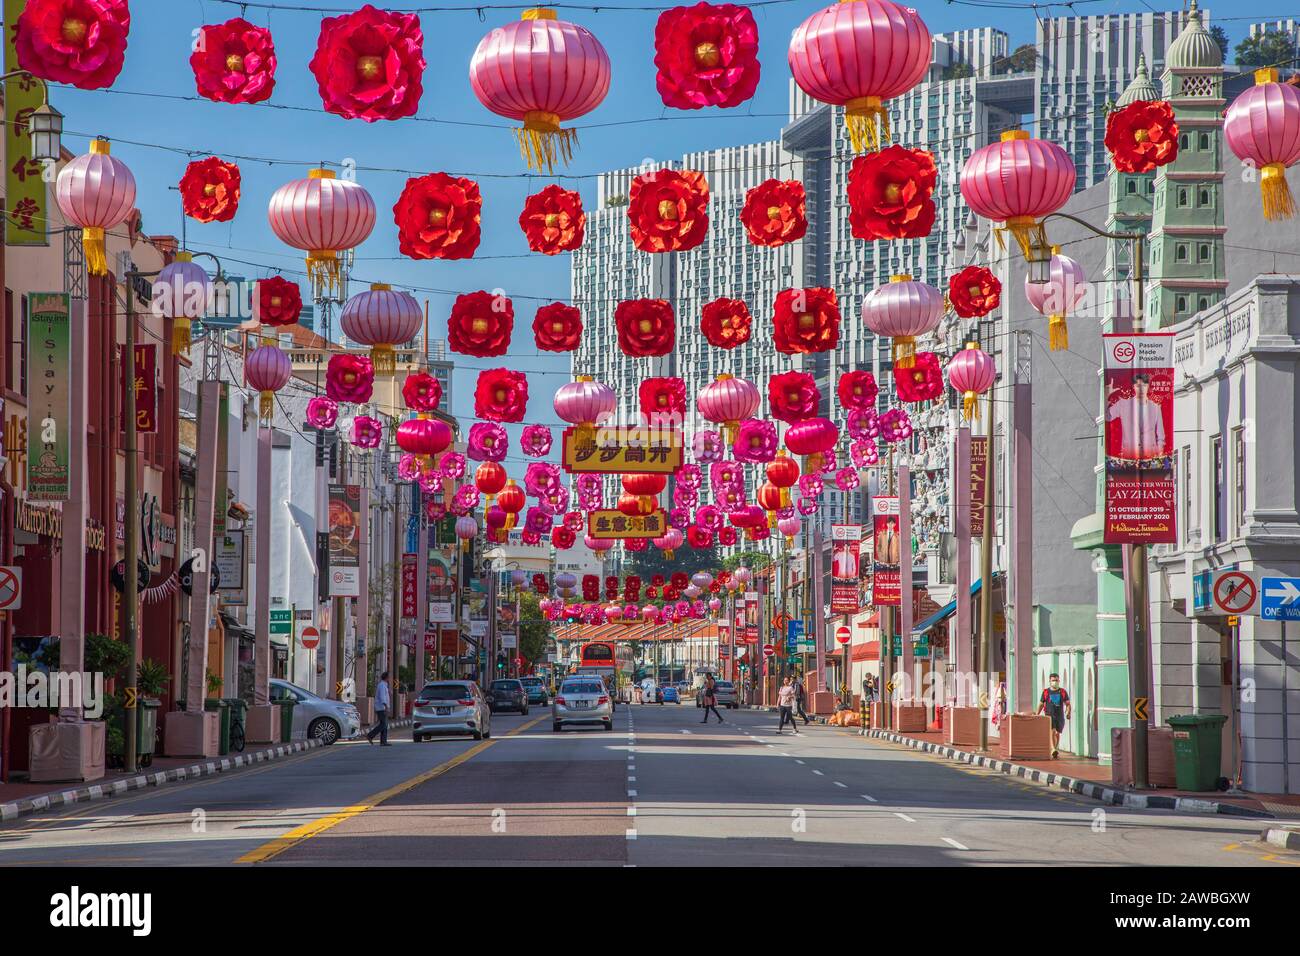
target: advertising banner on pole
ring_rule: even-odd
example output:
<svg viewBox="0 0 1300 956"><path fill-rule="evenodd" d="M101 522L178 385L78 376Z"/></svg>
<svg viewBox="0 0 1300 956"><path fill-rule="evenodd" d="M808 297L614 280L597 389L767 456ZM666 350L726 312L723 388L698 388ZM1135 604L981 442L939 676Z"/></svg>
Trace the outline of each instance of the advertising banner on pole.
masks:
<svg viewBox="0 0 1300 956"><path fill-rule="evenodd" d="M986 473L988 440L986 436L971 436L970 441L970 482L970 506L969 513L970 533L972 537L982 537L984 530L984 493Z"/></svg>
<svg viewBox="0 0 1300 956"><path fill-rule="evenodd" d="M832 524L832 562L831 613L857 613L859 608L860 549L862 525Z"/></svg>
<svg viewBox="0 0 1300 956"><path fill-rule="evenodd" d="M873 588L872 603L877 606L899 606L901 593L900 538L899 531L900 509L899 498L881 496L872 498L873 512L873 535L872 566Z"/></svg>
<svg viewBox="0 0 1300 956"><path fill-rule="evenodd" d="M38 501L67 501L69 496L70 420L71 404L68 375L70 363L70 299L66 292L36 292L27 294L28 314L28 335L27 363L29 382L27 479L29 500Z"/></svg>
<svg viewBox="0 0 1300 956"><path fill-rule="evenodd" d="M409 552L402 555L401 564L401 618L406 619L414 619L417 615L418 607L417 586L418 582L417 555Z"/></svg>
<svg viewBox="0 0 1300 956"><path fill-rule="evenodd" d="M6 163L5 176L5 244L9 246L48 246L47 230L49 203L44 163L32 158L30 116L45 101L41 83L29 74L19 73L3 81L3 99L7 121L4 130ZM17 23L27 0L4 0L3 19L5 24L4 73L20 71L16 48Z"/></svg>
<svg viewBox="0 0 1300 956"><path fill-rule="evenodd" d="M358 597L360 593L360 554L359 550L360 514L360 485L330 484L329 489L329 535L330 597Z"/></svg>
<svg viewBox="0 0 1300 956"><path fill-rule="evenodd" d="M1173 471L1173 333L1107 334L1103 335L1104 363L1106 481L1104 541L1109 544L1170 543L1175 541L1175 485Z"/></svg>
<svg viewBox="0 0 1300 956"><path fill-rule="evenodd" d="M157 431L156 372L156 343L136 344L135 351L135 377L136 429L137 433L153 433ZM125 407L127 367L127 358L124 345L118 345L120 371L120 392L123 409Z"/></svg>

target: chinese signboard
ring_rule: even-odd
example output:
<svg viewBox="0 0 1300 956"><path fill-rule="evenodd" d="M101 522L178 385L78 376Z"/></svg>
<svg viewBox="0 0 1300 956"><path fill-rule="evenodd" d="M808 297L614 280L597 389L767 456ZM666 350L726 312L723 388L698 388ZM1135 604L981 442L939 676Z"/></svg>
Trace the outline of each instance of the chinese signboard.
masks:
<svg viewBox="0 0 1300 956"><path fill-rule="evenodd" d="M245 536L243 530L228 530L214 537L215 551L213 564L218 573L220 583L218 588L222 596L222 604L232 606L242 606L247 604L247 592L245 584Z"/></svg>
<svg viewBox="0 0 1300 956"><path fill-rule="evenodd" d="M588 512L588 532L591 537L599 539L622 538L657 538L663 535L668 526L666 513L661 509L657 509L650 514L630 517L615 509L602 509Z"/></svg>
<svg viewBox="0 0 1300 956"><path fill-rule="evenodd" d="M329 489L329 544L330 596L335 597L358 597L360 593L360 543L361 517L359 512L360 496L360 486L330 484Z"/></svg>
<svg viewBox="0 0 1300 956"><path fill-rule="evenodd" d="M401 563L401 617L405 619L412 619L416 617L418 608L417 585L418 581L417 554L403 553Z"/></svg>
<svg viewBox="0 0 1300 956"><path fill-rule="evenodd" d="M1175 539L1175 486L1173 472L1173 333L1104 334L1106 490L1104 541L1109 544L1142 543L1172 543Z"/></svg>
<svg viewBox="0 0 1300 956"><path fill-rule="evenodd" d="M460 639L459 632L455 629L447 629L445 628L440 631L440 642L439 653L443 656L459 657L460 653Z"/></svg>
<svg viewBox="0 0 1300 956"><path fill-rule="evenodd" d="M833 524L832 529L832 562L831 607L832 613L857 613L859 608L860 548L863 528L859 525Z"/></svg>
<svg viewBox="0 0 1300 956"><path fill-rule="evenodd" d="M604 473L649 472L669 474L678 470L683 462L683 433L679 430L633 426L619 426L589 430L580 438L576 428L568 428L563 433L563 465L566 471Z"/></svg>
<svg viewBox="0 0 1300 956"><path fill-rule="evenodd" d="M984 532L984 492L986 475L987 451L987 437L972 436L970 440L970 507L969 511L970 533L972 537L981 537Z"/></svg>
<svg viewBox="0 0 1300 956"><path fill-rule="evenodd" d="M901 587L899 526L900 510L899 497L876 497L872 499L873 511L873 547L872 556L873 578L873 604L877 606L899 606Z"/></svg>
<svg viewBox="0 0 1300 956"><path fill-rule="evenodd" d="M28 372L30 379L27 474L28 480L28 496L31 500L62 501L69 498L70 415L71 407L68 374L70 363L70 303L68 293L28 293Z"/></svg>
<svg viewBox="0 0 1300 956"><path fill-rule="evenodd" d="M156 375L156 344L136 344L135 351L135 376L136 432L141 433L152 433L157 431ZM125 385L127 374L127 363L124 345L119 345L118 348L121 371L121 395L122 407L125 408Z"/></svg>
<svg viewBox="0 0 1300 956"><path fill-rule="evenodd" d="M2 85L6 116L5 131L5 244L12 246L48 246L47 231L48 202L43 164L33 159L29 123L32 112L43 103L41 84L28 74L7 78ZM19 70L16 52L17 22L27 0L5 0L3 21L6 26L4 73Z"/></svg>

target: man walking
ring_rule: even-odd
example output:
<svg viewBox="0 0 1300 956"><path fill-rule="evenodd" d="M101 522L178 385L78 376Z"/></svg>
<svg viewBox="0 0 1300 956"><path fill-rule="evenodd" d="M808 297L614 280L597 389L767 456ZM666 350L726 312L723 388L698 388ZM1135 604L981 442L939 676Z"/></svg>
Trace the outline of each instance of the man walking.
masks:
<svg viewBox="0 0 1300 956"><path fill-rule="evenodd" d="M701 723L707 724L710 711L716 716L719 723L724 722L716 707L716 682L711 673L705 676L705 683L701 691L701 705L705 711Z"/></svg>
<svg viewBox="0 0 1300 956"><path fill-rule="evenodd" d="M780 717L777 735L781 734L788 719L793 732L799 736L793 711L797 698L793 677L787 676L778 692L777 699Z"/></svg>
<svg viewBox="0 0 1300 956"><path fill-rule="evenodd" d="M367 734L368 743L373 744L376 733L380 735L381 746L391 746L387 740L388 726L388 713L391 705L390 691L388 683L388 672L384 671L380 676L376 687L375 704L376 723Z"/></svg>
<svg viewBox="0 0 1300 956"><path fill-rule="evenodd" d="M791 678L787 678L787 681L791 683L794 691L794 706L797 713L803 720L806 726L810 723L810 719L807 714L805 708L805 700L806 692L802 677L797 674ZM793 716L791 722L793 727Z"/></svg>
<svg viewBox="0 0 1300 956"><path fill-rule="evenodd" d="M1067 691L1060 685L1059 674L1053 672L1049 677L1049 686L1043 690L1037 713L1047 713L1051 720L1052 730L1052 758L1059 757L1059 742L1065 720L1069 718L1071 711L1071 702Z"/></svg>

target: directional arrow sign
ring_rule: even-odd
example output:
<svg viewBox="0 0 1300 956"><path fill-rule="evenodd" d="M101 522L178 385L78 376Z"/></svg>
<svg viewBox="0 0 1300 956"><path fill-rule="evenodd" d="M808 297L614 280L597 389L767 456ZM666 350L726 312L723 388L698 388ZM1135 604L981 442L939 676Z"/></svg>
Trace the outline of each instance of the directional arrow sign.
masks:
<svg viewBox="0 0 1300 956"><path fill-rule="evenodd" d="M1300 620L1300 578L1274 577L1263 577L1260 582L1261 591L1260 608L1260 616L1267 620Z"/></svg>

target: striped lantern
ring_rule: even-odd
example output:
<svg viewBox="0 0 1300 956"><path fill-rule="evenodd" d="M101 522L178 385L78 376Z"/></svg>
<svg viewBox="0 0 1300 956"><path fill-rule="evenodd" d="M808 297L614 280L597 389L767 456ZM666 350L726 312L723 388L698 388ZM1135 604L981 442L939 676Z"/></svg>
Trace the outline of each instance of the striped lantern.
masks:
<svg viewBox="0 0 1300 956"><path fill-rule="evenodd" d="M996 379L996 368L994 359L974 342L968 342L963 350L957 353L949 363L947 368L949 385L963 394L963 418L979 417L977 398L991 387Z"/></svg>
<svg viewBox="0 0 1300 956"><path fill-rule="evenodd" d="M610 386L595 381L589 376L578 376L577 381L560 386L553 400L553 407L559 417L575 426L575 441L592 441L594 434L595 426L613 415L617 404L617 396Z"/></svg>
<svg viewBox="0 0 1300 956"><path fill-rule="evenodd" d="M274 396L288 381L292 373L292 367L289 357L275 345L265 344L254 349L246 356L244 365L245 381L248 386L257 390L260 396L259 413L262 420L268 423L272 420L274 412Z"/></svg>
<svg viewBox="0 0 1300 956"><path fill-rule="evenodd" d="M522 121L523 127L515 131L523 157L531 170L552 172L557 159L570 161L577 132L559 127L561 122L579 117L598 107L609 91L611 64L603 45L584 27L558 19L555 11L541 7L524 10L520 20L491 30L479 43L470 62L469 77L474 93L485 107L501 116Z"/></svg>
<svg viewBox="0 0 1300 956"><path fill-rule="evenodd" d="M909 274L893 275L889 284L875 288L864 300L861 312L864 323L878 335L891 338L893 363L899 368L911 368L915 363L915 338L932 332L938 325L944 310L943 296L935 287L913 280Z"/></svg>
<svg viewBox="0 0 1300 956"><path fill-rule="evenodd" d="M134 207L136 195L136 182L127 165L110 155L110 144L106 139L91 140L89 152L73 159L58 174L55 190L56 202L64 216L72 223L81 227L87 270L90 275L102 276L107 274L105 230L118 226L126 220Z"/></svg>
<svg viewBox="0 0 1300 956"><path fill-rule="evenodd" d="M796 84L815 101L845 107L845 122L854 151L875 150L890 137L888 114L884 101L909 91L925 78L931 59L931 34L916 10L885 0L843 0L812 14L793 31L787 57Z"/></svg>
<svg viewBox="0 0 1300 956"><path fill-rule="evenodd" d="M395 291L386 283L373 283L369 290L361 292L348 299L340 317L340 328L350 340L370 346L370 355L376 374L393 375L396 370L396 359L393 349L394 345L408 342L415 338L423 323L423 313L418 303L409 292Z"/></svg>
<svg viewBox="0 0 1300 956"><path fill-rule="evenodd" d="M967 159L960 176L960 190L968 206L981 217L1005 224L993 232L1001 248L1005 231L1011 231L1027 260L1032 242L1043 247L1047 244L1041 220L1064 205L1073 193L1076 180L1076 170L1068 153L1056 143L1030 137L1025 130L1009 130L1002 133L1001 140L978 149Z"/></svg>
<svg viewBox="0 0 1300 956"><path fill-rule="evenodd" d="M1030 282L1027 275L1024 288L1027 300L1035 310L1049 318L1049 350L1068 349L1069 343L1066 319L1086 296L1087 288L1087 277L1081 265L1071 258L1060 253L1059 247L1053 246L1049 269L1049 280L1045 283Z"/></svg>
<svg viewBox="0 0 1300 956"><path fill-rule="evenodd" d="M367 190L352 180L339 180L331 170L311 169L307 178L295 180L280 187L272 196L268 208L268 221L273 231L282 242L307 252L306 267L316 296L338 291L340 268L338 253L356 247L369 236L375 224L376 210L373 199Z"/></svg>
<svg viewBox="0 0 1300 956"><path fill-rule="evenodd" d="M1255 71L1255 84L1235 99L1225 114L1224 132L1226 144L1236 156L1259 169L1264 218L1271 221L1295 217L1296 209L1286 178L1286 168L1300 160L1300 91L1294 86L1279 82L1278 68L1263 68Z"/></svg>
<svg viewBox="0 0 1300 956"><path fill-rule="evenodd" d="M705 419L726 429L728 445L735 445L740 422L753 416L761 402L761 395L754 383L726 374L719 374L714 382L702 388L696 400L697 409Z"/></svg>
<svg viewBox="0 0 1300 956"><path fill-rule="evenodd" d="M193 320L202 318L206 313L213 291L211 281L206 271L192 261L192 254L186 251L178 251L173 261L164 266L152 284L151 308L156 315L173 319L172 354L179 354L189 348L191 340L190 333Z"/></svg>

